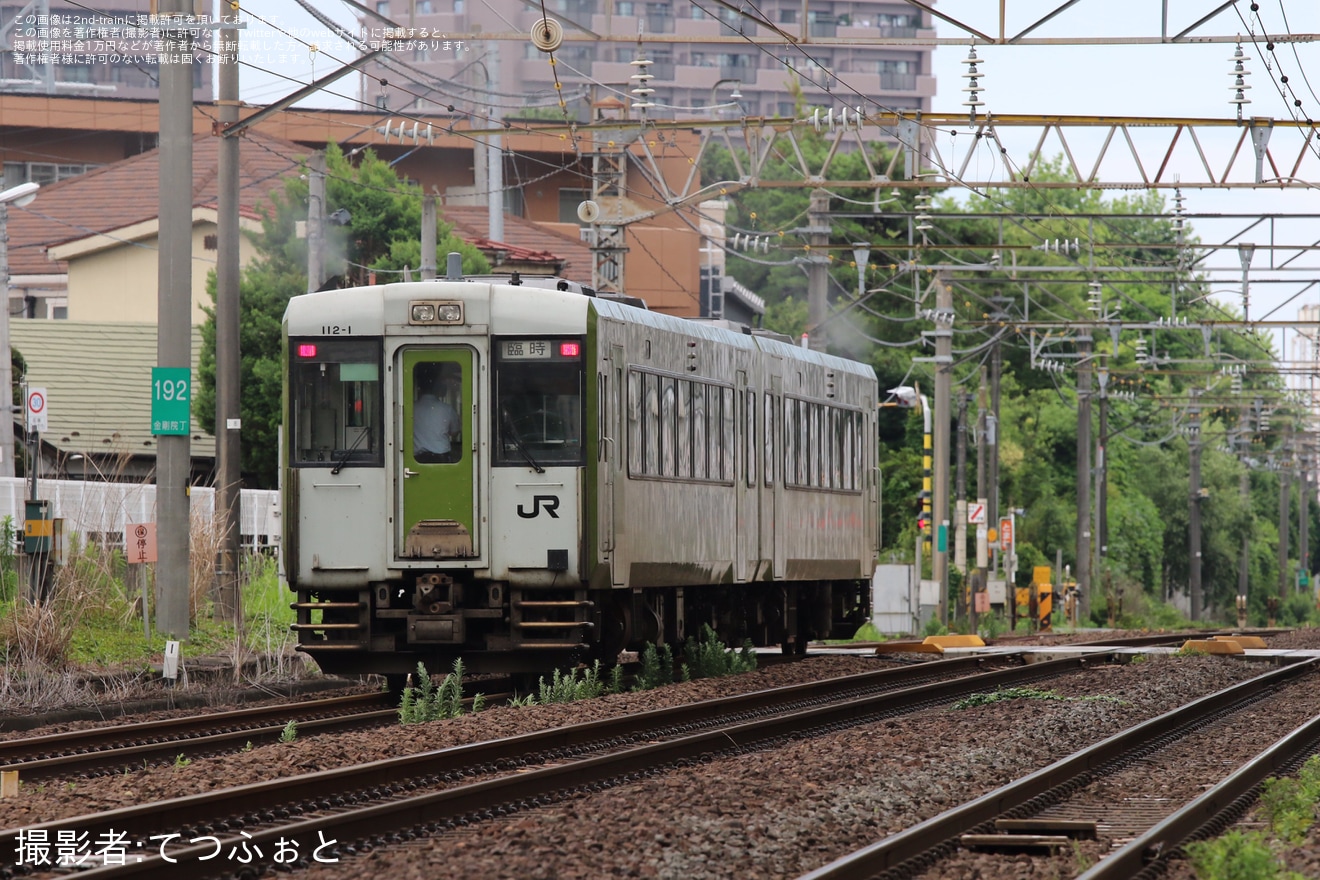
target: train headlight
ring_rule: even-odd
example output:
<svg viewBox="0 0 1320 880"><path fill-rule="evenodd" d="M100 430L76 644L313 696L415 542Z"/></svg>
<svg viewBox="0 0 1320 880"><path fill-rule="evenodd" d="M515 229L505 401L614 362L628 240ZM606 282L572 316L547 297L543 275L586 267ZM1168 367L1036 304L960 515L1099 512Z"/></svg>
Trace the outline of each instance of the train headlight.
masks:
<svg viewBox="0 0 1320 880"><path fill-rule="evenodd" d="M410 304L410 324L434 324L449 325L460 324L464 322L463 306L462 302L425 301L415 301Z"/></svg>

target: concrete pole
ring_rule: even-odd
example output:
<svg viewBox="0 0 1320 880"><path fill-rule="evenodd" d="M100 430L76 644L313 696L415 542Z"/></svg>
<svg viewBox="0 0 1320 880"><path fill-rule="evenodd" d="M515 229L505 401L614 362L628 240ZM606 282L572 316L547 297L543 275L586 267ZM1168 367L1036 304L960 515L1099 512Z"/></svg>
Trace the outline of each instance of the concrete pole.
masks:
<svg viewBox="0 0 1320 880"><path fill-rule="evenodd" d="M978 497L987 498L987 516L989 525L998 528L1000 515L999 498L999 465L997 437L1000 407L1000 387L1002 372L1002 356L1000 342L994 342L991 349L990 368L990 403L985 425L986 484L983 492L978 492Z"/></svg>
<svg viewBox="0 0 1320 880"><path fill-rule="evenodd" d="M933 510L936 527L943 524L946 537L946 547L941 551L937 541L933 557L933 577L939 585L940 595L941 623L948 624L948 528L950 504L950 448L952 341L953 330L952 287L942 274L936 281L936 329L934 333L936 343L933 446L934 468Z"/></svg>
<svg viewBox="0 0 1320 880"><path fill-rule="evenodd" d="M1299 570L1307 573L1309 582L1309 502L1310 496L1309 451L1304 448L1299 459L1299 503L1298 518L1299 540Z"/></svg>
<svg viewBox="0 0 1320 880"><path fill-rule="evenodd" d="M1191 619L1195 623L1203 618L1202 554L1201 497L1201 464L1202 446L1200 432L1200 410L1195 401L1198 393L1193 389L1193 401L1190 412L1189 441L1190 472L1189 479L1189 583Z"/></svg>
<svg viewBox="0 0 1320 880"><path fill-rule="evenodd" d="M967 426L968 394L965 392L959 395L956 451L954 531L956 535L954 545L954 565L964 576L964 583L966 583L967 567L966 536L967 528L967 482L966 477L967 455Z"/></svg>
<svg viewBox="0 0 1320 880"><path fill-rule="evenodd" d="M1242 536L1238 578L1238 595L1244 597L1248 595L1249 584L1250 534ZM1244 465L1243 472L1240 476L1240 497L1244 505L1250 505L1250 474Z"/></svg>
<svg viewBox="0 0 1320 880"><path fill-rule="evenodd" d="M7 226L9 204L0 203L0 393L3 397L0 403L3 416L0 420L0 477L15 477L15 451L12 362L9 299L8 243Z"/></svg>
<svg viewBox="0 0 1320 880"><path fill-rule="evenodd" d="M1091 575L1090 566L1091 544L1091 458L1092 436L1091 425L1092 397L1091 382L1092 368L1090 360L1093 339L1089 334L1078 336L1078 367L1077 386L1078 406L1076 491L1077 495L1075 566L1074 570L1080 603L1079 620L1089 620L1091 609Z"/></svg>
<svg viewBox="0 0 1320 880"><path fill-rule="evenodd" d="M240 137L224 135L223 128L239 121L238 11L227 12L218 36L225 45L220 62L218 111L221 133L218 149L217 297L216 302L216 403L215 426L217 469L214 522L219 533L217 547L214 619L240 630L243 618L240 582L241 552L241 507L240 312L239 199Z"/></svg>
<svg viewBox="0 0 1320 880"><path fill-rule="evenodd" d="M159 108L160 126L158 272L158 363L159 367L191 368L192 270L192 129L193 107L192 64L182 60L192 54L186 31L166 31L159 72ZM158 545L156 626L158 631L179 640L188 638L190 619L190 507L189 488L191 468L190 436L186 435L157 435L157 522ZM161 0L160 13L182 17L191 13L190 0Z"/></svg>
<svg viewBox="0 0 1320 880"><path fill-rule="evenodd" d="M436 198L434 194L428 194L423 197L422 208L421 253L420 276L422 280L433 280L436 276L437 224L437 213Z"/></svg>
<svg viewBox="0 0 1320 880"><path fill-rule="evenodd" d="M503 194L504 193L502 139L499 135L491 135L489 139L488 182L488 195L487 199L489 219L488 228L488 236L492 242L503 242L505 234L503 210ZM488 45L486 63L492 81L498 89L500 81L499 70L499 47L497 42L491 41ZM498 108L493 106L491 113L492 128L498 127L500 123Z"/></svg>
<svg viewBox="0 0 1320 880"><path fill-rule="evenodd" d="M1096 496L1095 501L1096 517L1095 540L1097 547L1096 557L1102 571L1107 553L1108 531L1107 492L1107 452L1109 407L1106 381L1101 385L1098 406L1099 411L1096 447Z"/></svg>
<svg viewBox="0 0 1320 880"><path fill-rule="evenodd" d="M1278 524L1279 538L1278 547L1279 597L1281 602L1286 601L1291 592L1287 568L1288 568L1289 533L1291 516L1289 465L1288 457L1291 440L1290 436L1285 441L1281 450L1279 512Z"/></svg>
<svg viewBox="0 0 1320 880"><path fill-rule="evenodd" d="M324 151L317 151L310 156L308 162L308 181L309 187L307 225L308 267L307 293L318 291L325 281L324 254L324 230L326 213L325 188L326 157Z"/></svg>
<svg viewBox="0 0 1320 880"><path fill-rule="evenodd" d="M827 333L824 324L827 312L828 260L826 249L829 243L830 221L826 215L829 205L829 196L825 190L817 189L811 192L808 210L808 239L810 246L808 257L808 345L811 350L827 351ZM944 513L936 508L936 526L947 514L947 497ZM947 406L943 412L946 423L949 417ZM941 412L937 406L936 413Z"/></svg>

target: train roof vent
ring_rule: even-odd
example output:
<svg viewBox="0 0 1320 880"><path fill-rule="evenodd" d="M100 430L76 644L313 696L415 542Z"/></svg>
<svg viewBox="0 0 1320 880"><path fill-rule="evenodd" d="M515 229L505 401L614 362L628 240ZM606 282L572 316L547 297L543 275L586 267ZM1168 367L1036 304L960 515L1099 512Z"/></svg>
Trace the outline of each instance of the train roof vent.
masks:
<svg viewBox="0 0 1320 880"><path fill-rule="evenodd" d="M624 294L606 293L592 291L594 295L599 298L620 303L644 310L650 310L647 302L642 298Z"/></svg>

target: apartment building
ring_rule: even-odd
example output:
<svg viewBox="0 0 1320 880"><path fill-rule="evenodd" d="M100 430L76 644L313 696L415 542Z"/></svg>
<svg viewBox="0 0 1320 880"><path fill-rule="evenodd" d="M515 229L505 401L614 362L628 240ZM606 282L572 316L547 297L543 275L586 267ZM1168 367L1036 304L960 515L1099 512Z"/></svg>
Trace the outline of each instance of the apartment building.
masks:
<svg viewBox="0 0 1320 880"><path fill-rule="evenodd" d="M67 0L0 1L0 92L129 99L156 99L158 91L159 30L149 21L154 0L110 0L104 3L88 4ZM193 84L195 101L211 101L214 66L207 52L193 52ZM212 33L199 22L192 38L205 49L212 46ZM197 15L210 15L210 0L194 0ZM43 183L55 180L34 178Z"/></svg>
<svg viewBox="0 0 1320 880"><path fill-rule="evenodd" d="M807 106L838 107L868 104L867 109L928 110L935 90L930 47L913 41L935 36L929 15L908 4L881 0L766 0L755 7L774 28L759 24L706 0L546 0L545 11L563 25L566 36L592 34L615 39L565 40L556 53L556 65L528 40L453 40L454 35L529 33L541 14L539 5L516 0L371 0L377 13L430 38L410 40L390 56L424 73L397 68L370 66L363 81L363 100L401 112L457 105L468 112L518 115L522 108L554 107L557 91L569 100L576 118L587 119L592 101L630 96L640 33L645 57L651 61L652 117L680 119L739 116L791 117L796 110L789 86L795 68ZM382 28L380 20L364 15L363 31ZM745 38L776 38L783 40L758 44Z"/></svg>

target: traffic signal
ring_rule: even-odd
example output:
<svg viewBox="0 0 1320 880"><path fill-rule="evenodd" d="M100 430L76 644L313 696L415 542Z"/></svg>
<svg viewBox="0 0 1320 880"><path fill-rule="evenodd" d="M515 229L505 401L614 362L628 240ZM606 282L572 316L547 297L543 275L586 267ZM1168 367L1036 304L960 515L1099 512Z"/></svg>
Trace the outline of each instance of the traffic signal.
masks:
<svg viewBox="0 0 1320 880"><path fill-rule="evenodd" d="M930 523L929 513L923 512L918 515L917 525L918 523L918 529L920 533L924 533L928 530Z"/></svg>

